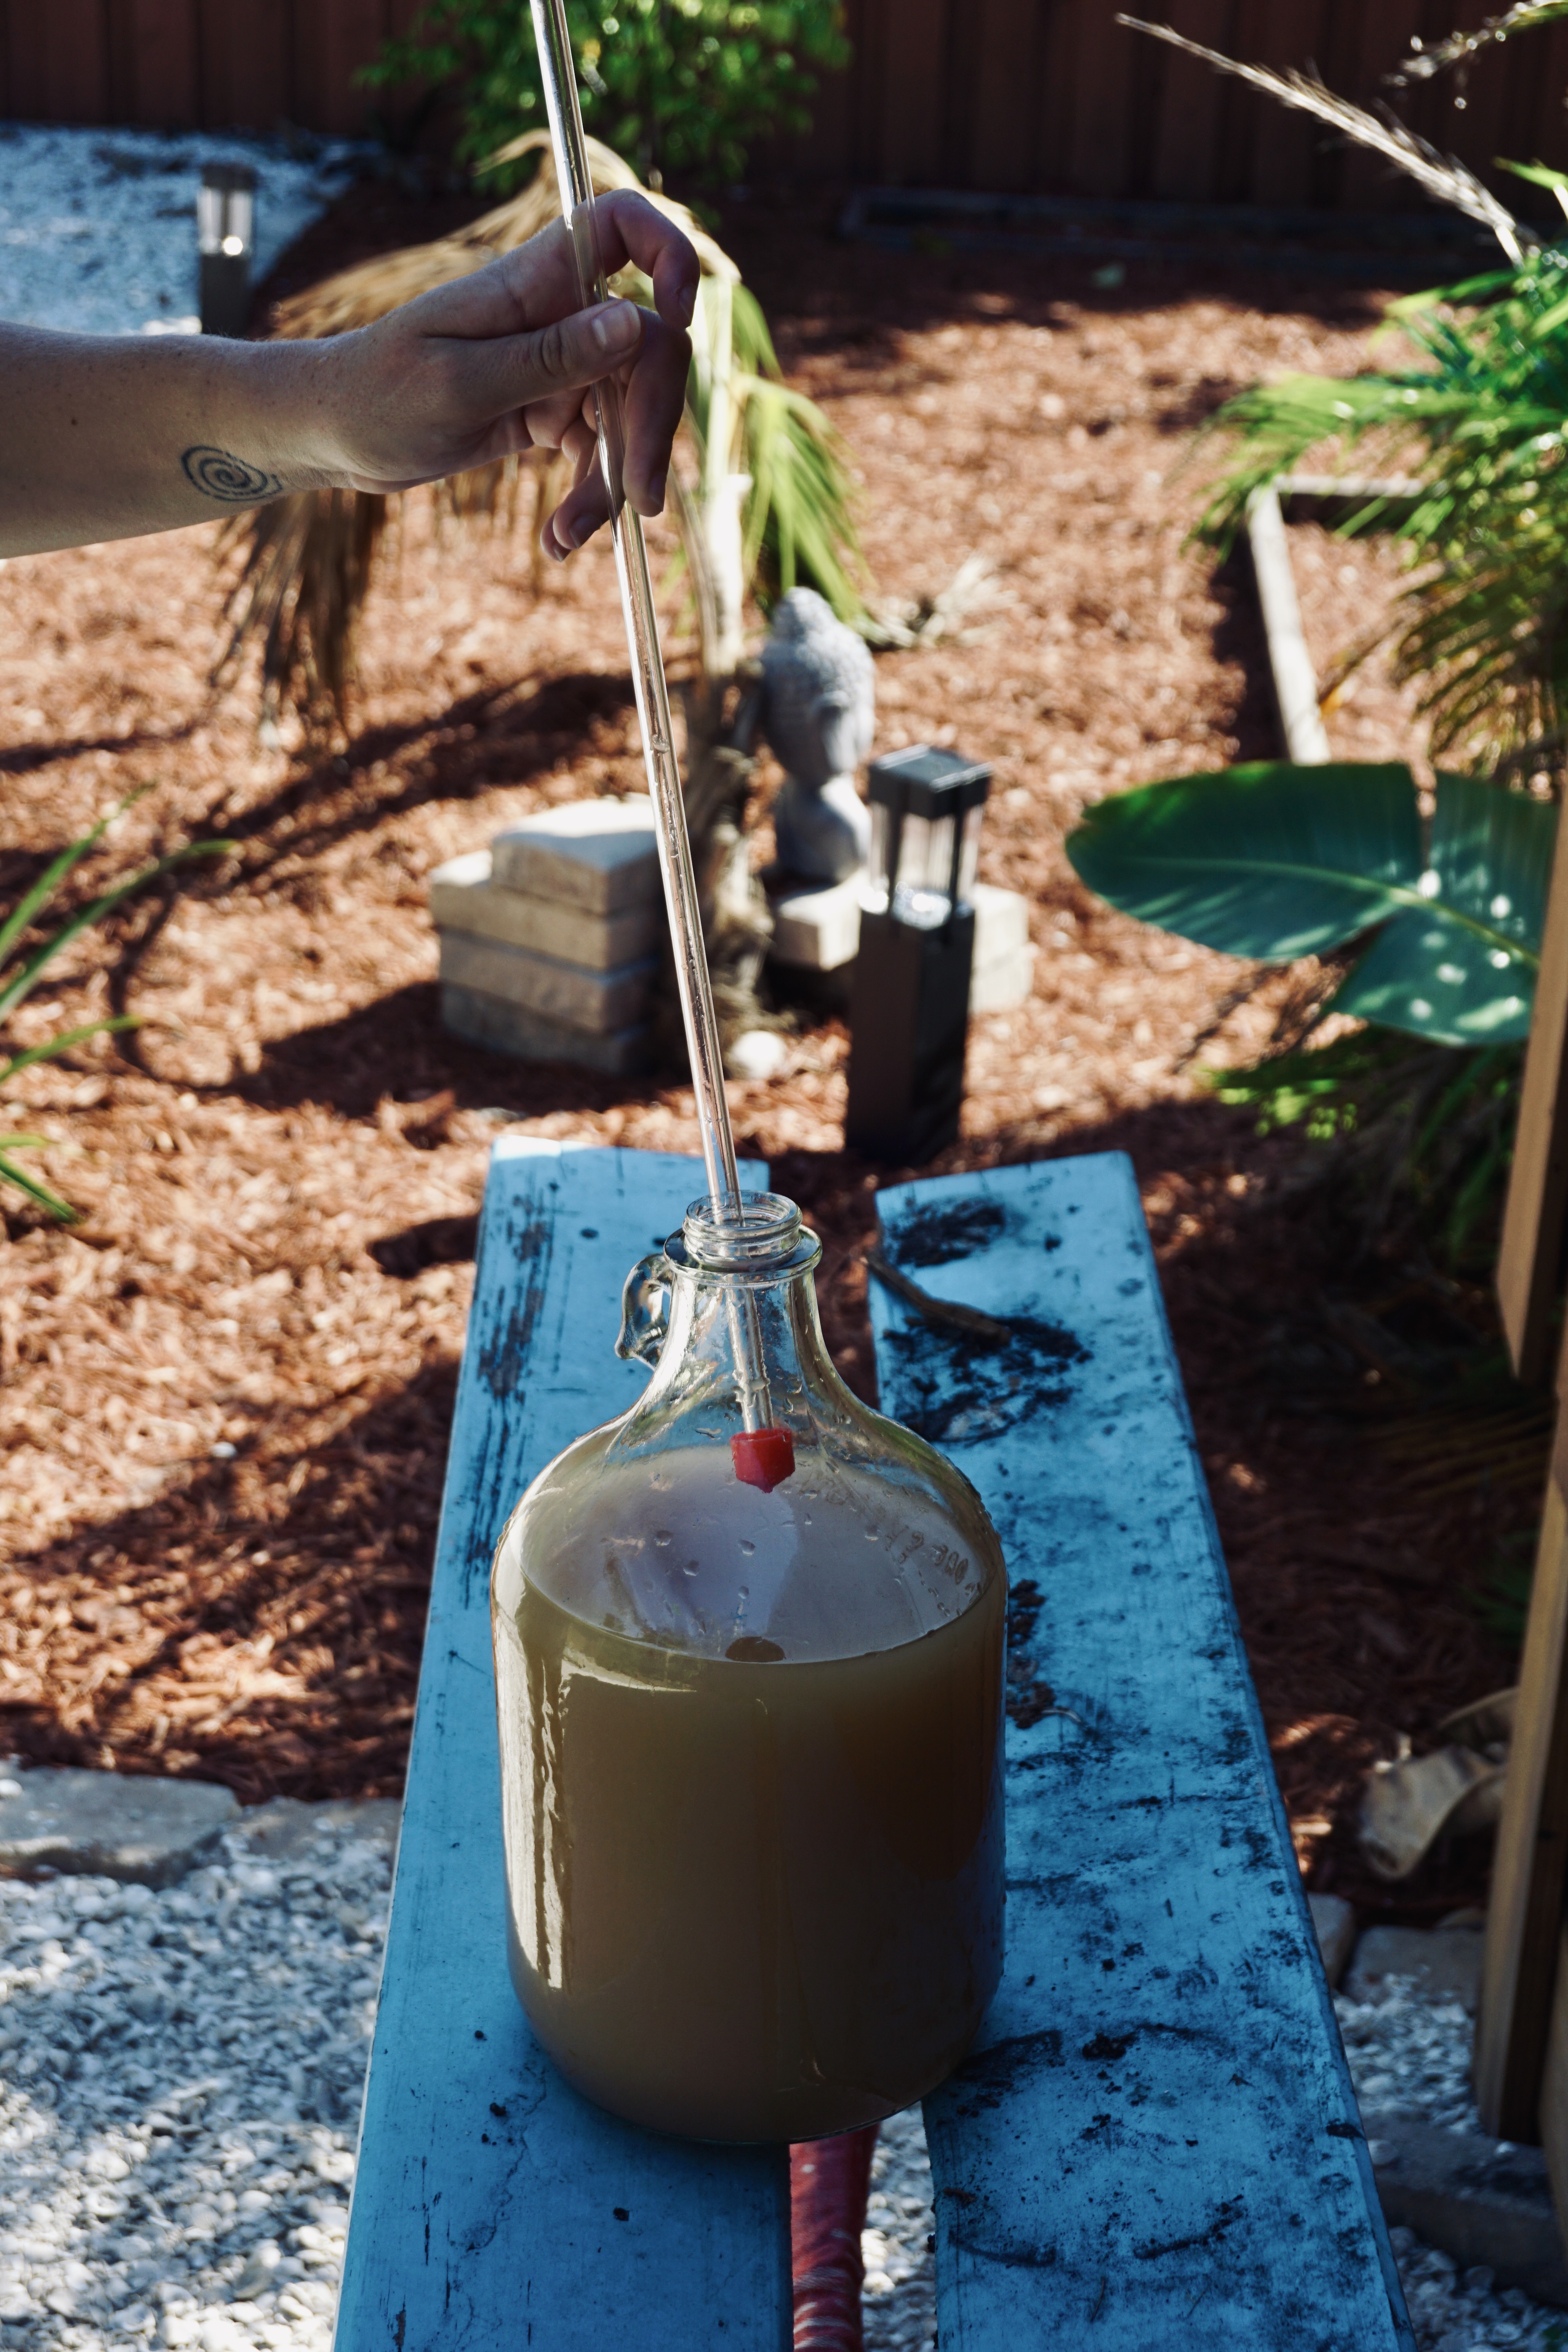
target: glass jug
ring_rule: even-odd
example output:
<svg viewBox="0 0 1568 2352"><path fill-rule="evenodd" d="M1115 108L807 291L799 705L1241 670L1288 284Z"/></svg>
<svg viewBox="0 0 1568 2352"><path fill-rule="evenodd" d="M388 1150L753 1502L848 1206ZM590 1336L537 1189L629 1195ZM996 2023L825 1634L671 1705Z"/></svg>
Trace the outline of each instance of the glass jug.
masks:
<svg viewBox="0 0 1568 2352"><path fill-rule="evenodd" d="M1002 1691L1005 1575L997 1537L974 1489L930 1444L860 1403L836 1373L820 1334L813 1275L822 1252L792 1202L764 1193L722 1223L706 1200L627 1281L619 1352L653 1363L653 1379L630 1413L577 1440L532 1481L499 1543L491 1583L512 1979L542 2045L579 2091L632 2121L675 2133L730 2142L811 2139L878 2121L931 2090L963 2055L1001 1974L1003 1900Z"/></svg>

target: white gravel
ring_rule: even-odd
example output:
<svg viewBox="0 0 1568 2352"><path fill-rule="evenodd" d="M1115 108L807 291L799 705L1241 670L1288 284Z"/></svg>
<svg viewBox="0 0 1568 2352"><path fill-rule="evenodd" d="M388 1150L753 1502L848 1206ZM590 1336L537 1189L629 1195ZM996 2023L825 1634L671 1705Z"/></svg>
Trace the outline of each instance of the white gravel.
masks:
<svg viewBox="0 0 1568 2352"><path fill-rule="evenodd" d="M1458 2001L1425 2002L1408 1979L1389 1979L1384 2000L1361 2005L1341 1995L1335 2004L1352 2077L1364 2116L1400 2111L1456 2131L1477 2133L1480 2128L1469 2082L1474 2022ZM1489 2269L1460 2270L1450 2256L1426 2245L1408 2229L1394 2228L1390 2233L1420 2352L1491 2352L1491 2347L1521 2347L1535 2352L1561 2352L1568 2344L1568 2313L1535 2303L1520 2289L1496 2287Z"/></svg>
<svg viewBox="0 0 1568 2352"><path fill-rule="evenodd" d="M204 163L248 162L258 173L255 278L258 281L354 173L367 150L343 142L245 138L227 133L169 134L125 130L80 130L0 121L0 318L16 322L87 332L195 331L198 326L195 203Z"/></svg>
<svg viewBox="0 0 1568 2352"><path fill-rule="evenodd" d="M883 2126L874 2158L862 2252L866 2273L863 2300L866 2352L930 2352L936 2343L933 2259L930 2244L934 2227L931 2176L921 2113L918 2107L895 2116Z"/></svg>
<svg viewBox="0 0 1568 2352"><path fill-rule="evenodd" d="M222 1860L163 1893L89 1877L0 1885L0 2347L9 2352L108 2352L145 2343L213 2352L329 2352L361 2095L378 1981L389 1882L386 1849L329 1822L302 1853L269 1857L240 1829L225 1833ZM917 2109L889 2121L877 2150L863 2246L867 2352L931 2352L935 2344L931 2181L921 2118ZM1458 2003L1425 2004L1397 1979L1377 2004L1335 2003L1353 2078L1366 2113L1400 2109L1458 2130L1478 2128L1468 2082L1472 2023ZM1421 2352L1565 2352L1568 2318L1394 2231L1393 2236Z"/></svg>
<svg viewBox="0 0 1568 2352"><path fill-rule="evenodd" d="M262 1862L241 1831L225 1835L224 1860L162 1893L89 1877L0 1885L0 2317L4 2346L79 2352L149 2340L205 2351L324 2352L331 2339L365 2061L378 1983L389 1877L386 1851L328 1828L303 1854Z"/></svg>

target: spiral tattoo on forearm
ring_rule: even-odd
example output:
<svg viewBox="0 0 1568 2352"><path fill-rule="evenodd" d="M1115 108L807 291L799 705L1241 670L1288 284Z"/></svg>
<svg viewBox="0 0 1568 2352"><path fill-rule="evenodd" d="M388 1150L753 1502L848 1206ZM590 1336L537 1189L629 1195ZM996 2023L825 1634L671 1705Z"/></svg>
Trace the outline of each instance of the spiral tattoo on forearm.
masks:
<svg viewBox="0 0 1568 2352"><path fill-rule="evenodd" d="M204 495L222 502L235 504L258 503L282 495L281 480L229 452L212 446L197 446L188 448L182 457L182 467L192 485Z"/></svg>

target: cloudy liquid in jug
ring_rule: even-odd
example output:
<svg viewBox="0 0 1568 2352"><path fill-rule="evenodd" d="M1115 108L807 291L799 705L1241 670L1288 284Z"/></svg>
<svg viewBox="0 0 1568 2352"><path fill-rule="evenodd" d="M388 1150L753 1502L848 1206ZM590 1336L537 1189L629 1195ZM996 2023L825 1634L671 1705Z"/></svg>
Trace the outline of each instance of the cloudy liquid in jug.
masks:
<svg viewBox="0 0 1568 2352"><path fill-rule="evenodd" d="M496 1649L511 1969L521 2001L544 2046L580 2091L638 2123L696 2137L733 2140L807 2139L878 2120L931 2089L963 2056L1000 1976L1002 1948L1001 1692L1005 1581L1000 1564L959 1554L952 1517L866 1473L828 1465L763 1496L736 1481L726 1448L598 1468L591 1505L545 1561L525 1560L514 1519L496 1562Z"/></svg>

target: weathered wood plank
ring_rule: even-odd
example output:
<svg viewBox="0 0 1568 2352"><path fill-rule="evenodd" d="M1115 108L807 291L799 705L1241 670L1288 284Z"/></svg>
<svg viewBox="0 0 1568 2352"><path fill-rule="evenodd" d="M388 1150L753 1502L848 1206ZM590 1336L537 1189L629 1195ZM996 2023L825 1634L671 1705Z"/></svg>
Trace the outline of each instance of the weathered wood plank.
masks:
<svg viewBox="0 0 1568 2352"><path fill-rule="evenodd" d="M1547 1366L1568 1202L1568 824L1558 828L1507 1201L1496 1280L1500 1311L1516 1373L1526 1382L1539 1379Z"/></svg>
<svg viewBox="0 0 1568 2352"><path fill-rule="evenodd" d="M1475 2061L1475 2088L1483 2126L1496 2136L1531 2143L1539 2137L1539 2115L1568 1864L1568 1510L1564 1500L1563 1413L1560 1407L1557 1457L1549 1478L1522 1655L1514 1729L1489 1895Z"/></svg>
<svg viewBox="0 0 1568 2352"><path fill-rule="evenodd" d="M1568 2210L1568 1967L1564 1967L1564 1947L1568 1945L1568 1935L1559 1938L1554 1995L1540 2095L1540 2132L1559 2221Z"/></svg>
<svg viewBox="0 0 1568 2352"><path fill-rule="evenodd" d="M488 1607L489 1559L505 1517L529 1478L571 1438L631 1403L645 1375L613 1357L619 1286L632 1261L673 1227L702 1183L699 1162L671 1156L558 1146L529 1139L498 1144L487 1192L479 1272L452 1439L380 2006L372 2054L338 2326L341 2352L690 2352L697 2345L781 2352L791 2334L787 2179L783 2150L724 2150L638 2133L577 2098L542 2054L517 2006L506 1969L498 1773Z"/></svg>
<svg viewBox="0 0 1568 2352"><path fill-rule="evenodd" d="M980 1489L1000 1529L1013 1581L1007 1785L1008 1906L1005 1981L970 2061L926 2105L936 2185L938 2310L943 2352L1051 2343L1131 2352L1234 2346L1256 2352L1372 2352L1413 2344L1229 1594L1129 1162L1100 1155L902 1186L879 1195L889 1255L934 1293L1029 1320L1005 1352L985 1352L922 1323L878 1285L871 1298L883 1405L946 1448Z"/></svg>

